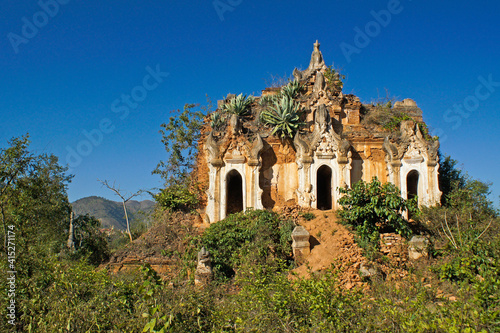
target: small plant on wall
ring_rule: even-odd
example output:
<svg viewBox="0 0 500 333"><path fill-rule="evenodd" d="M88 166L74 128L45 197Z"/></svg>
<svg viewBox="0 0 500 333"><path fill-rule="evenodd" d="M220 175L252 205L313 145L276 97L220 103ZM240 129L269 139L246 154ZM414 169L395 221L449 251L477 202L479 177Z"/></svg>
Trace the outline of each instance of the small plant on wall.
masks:
<svg viewBox="0 0 500 333"><path fill-rule="evenodd" d="M332 64L332 66L328 66L328 67L324 75L326 79L328 87L332 90L341 90L343 87L343 80L345 79L345 75L341 74L340 74L339 70L335 69Z"/></svg>

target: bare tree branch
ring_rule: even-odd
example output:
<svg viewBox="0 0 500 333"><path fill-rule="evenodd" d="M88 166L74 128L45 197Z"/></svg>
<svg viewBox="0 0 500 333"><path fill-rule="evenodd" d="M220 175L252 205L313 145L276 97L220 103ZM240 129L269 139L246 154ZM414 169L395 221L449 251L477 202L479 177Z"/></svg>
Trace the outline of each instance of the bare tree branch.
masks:
<svg viewBox="0 0 500 333"><path fill-rule="evenodd" d="M123 206L126 221L127 229L127 233L129 236L131 242L133 241L132 236L130 231L130 227L127 210L126 207L126 202L127 202L133 198L140 195L146 191L142 190L140 190L134 193L130 194L122 193L122 192L119 187L115 186L115 181L111 186L107 180L102 181L98 179L99 182L104 186L111 190L118 196L121 198Z"/></svg>

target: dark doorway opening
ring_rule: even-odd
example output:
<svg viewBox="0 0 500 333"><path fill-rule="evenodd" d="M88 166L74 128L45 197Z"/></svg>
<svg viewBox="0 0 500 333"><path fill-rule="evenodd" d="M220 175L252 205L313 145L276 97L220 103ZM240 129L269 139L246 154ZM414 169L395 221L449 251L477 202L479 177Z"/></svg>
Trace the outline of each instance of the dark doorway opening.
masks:
<svg viewBox="0 0 500 333"><path fill-rule="evenodd" d="M328 210L332 209L332 194L331 187L332 175L332 171L330 167L323 165L317 171L317 208L321 210Z"/></svg>
<svg viewBox="0 0 500 333"><path fill-rule="evenodd" d="M231 170L226 177L227 184L226 203L226 215L227 215L243 211L243 195L242 178L239 172L235 170Z"/></svg>
<svg viewBox="0 0 500 333"><path fill-rule="evenodd" d="M408 173L407 178L407 187L408 199L412 199L418 195L418 191L419 173L415 170L413 170Z"/></svg>
<svg viewBox="0 0 500 333"><path fill-rule="evenodd" d="M414 170L413 170L408 173L407 178L407 196L408 200L412 199L418 196L418 189L419 175L418 171ZM411 218L413 217L411 213L410 211L407 218Z"/></svg>

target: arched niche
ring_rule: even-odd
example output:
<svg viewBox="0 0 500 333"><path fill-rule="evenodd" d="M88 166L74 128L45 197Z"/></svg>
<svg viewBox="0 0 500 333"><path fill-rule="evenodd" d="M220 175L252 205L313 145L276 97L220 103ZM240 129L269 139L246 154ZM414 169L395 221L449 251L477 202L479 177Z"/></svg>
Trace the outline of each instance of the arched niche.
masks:
<svg viewBox="0 0 500 333"><path fill-rule="evenodd" d="M332 170L328 165L323 165L317 169L316 182L316 188L317 208L321 210L328 210L332 209Z"/></svg>

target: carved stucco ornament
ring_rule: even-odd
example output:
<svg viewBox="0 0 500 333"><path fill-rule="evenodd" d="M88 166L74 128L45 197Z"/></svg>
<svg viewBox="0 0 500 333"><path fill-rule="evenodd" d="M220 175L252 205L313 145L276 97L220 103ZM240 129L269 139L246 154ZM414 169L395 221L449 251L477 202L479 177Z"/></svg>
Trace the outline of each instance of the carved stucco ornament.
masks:
<svg viewBox="0 0 500 333"><path fill-rule="evenodd" d="M248 165L252 166L256 166L259 165L259 157L264 147L263 141L261 136L257 133L256 139L253 144L250 150L250 156L249 160Z"/></svg>
<svg viewBox="0 0 500 333"><path fill-rule="evenodd" d="M233 135L238 135L241 131L241 123L238 116L236 114L232 114L230 121L231 130Z"/></svg>
<svg viewBox="0 0 500 333"><path fill-rule="evenodd" d="M426 159L429 166L435 166L438 161L438 155L439 141L434 141L428 142L421 131L419 125L411 120L401 122L400 127L401 135L396 143L391 143L388 137L385 138L382 148L386 153L386 161L390 162L395 165L400 164L402 159L409 163L420 163Z"/></svg>
<svg viewBox="0 0 500 333"><path fill-rule="evenodd" d="M294 143L297 153L297 161L300 169L303 163L312 163L312 157L314 152L318 158L325 159L332 159L336 155L339 160L339 163L348 163L348 156L351 144L347 139L342 138L340 134L336 133L331 124L331 118L325 104L318 105L315 115L315 126L313 132L308 136L297 133L294 139Z"/></svg>
<svg viewBox="0 0 500 333"><path fill-rule="evenodd" d="M208 151L208 157L209 161L214 167L218 167L222 166L223 163L221 159L220 160L220 155L219 146L215 139L213 135L213 131L211 131L208 136L206 142L205 146Z"/></svg>

